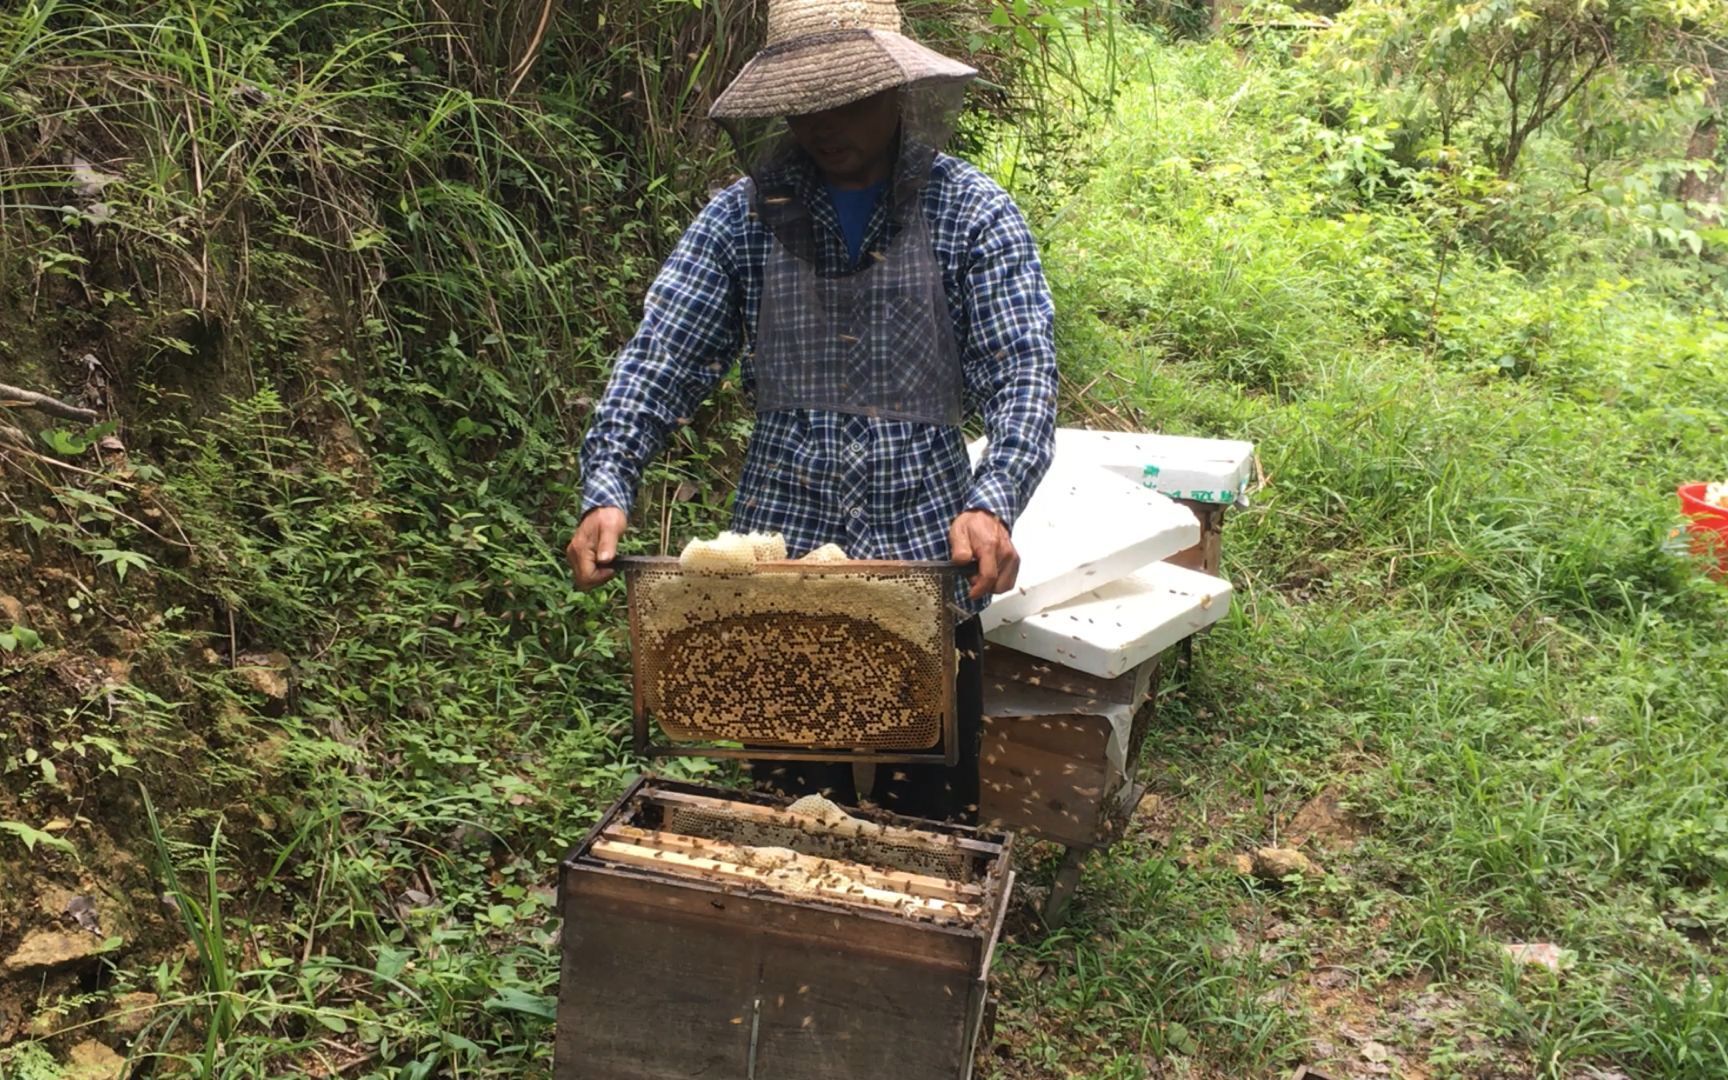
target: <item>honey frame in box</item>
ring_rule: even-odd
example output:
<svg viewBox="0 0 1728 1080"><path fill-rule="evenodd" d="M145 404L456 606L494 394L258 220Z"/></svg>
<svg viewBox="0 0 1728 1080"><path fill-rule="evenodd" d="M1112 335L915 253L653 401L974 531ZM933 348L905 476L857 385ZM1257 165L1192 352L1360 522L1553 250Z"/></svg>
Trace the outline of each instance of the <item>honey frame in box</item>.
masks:
<svg viewBox="0 0 1728 1080"><path fill-rule="evenodd" d="M677 558L668 556L620 557L611 564L625 577L632 653L634 742L637 753L650 757L689 756L785 761L837 761L892 764L957 764L959 754L955 708L955 620L951 603L956 581L969 570L967 564L943 561L857 560L834 562L787 560L757 563L751 570L732 574L685 574ZM649 684L655 672L687 673L713 661L713 650L671 649L646 632L644 610L650 582L679 580L715 588L750 589L752 582L786 576L808 579L828 576L925 582L934 597L927 628L932 646L920 661L927 671L914 703L924 726L935 733L923 745L876 747L850 742L800 744L789 740L700 737L674 734L676 728L699 728L704 725L654 708L652 701L662 690ZM766 697L792 696L795 684L840 687L847 682L822 667L788 657L786 664L771 663ZM845 611L773 614L811 623L823 618L864 623ZM856 701L846 701L838 708L860 708ZM820 590L811 590L809 599L821 600ZM900 671L906 683L919 681Z"/></svg>

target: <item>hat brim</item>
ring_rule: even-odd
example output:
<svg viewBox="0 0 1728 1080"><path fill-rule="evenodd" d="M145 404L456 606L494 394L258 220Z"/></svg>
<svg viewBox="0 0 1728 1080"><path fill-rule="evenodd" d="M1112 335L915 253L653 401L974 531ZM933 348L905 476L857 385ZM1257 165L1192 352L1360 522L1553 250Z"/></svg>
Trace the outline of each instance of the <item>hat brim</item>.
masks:
<svg viewBox="0 0 1728 1080"><path fill-rule="evenodd" d="M716 120L804 115L838 107L899 86L930 80L961 81L977 76L977 70L896 33L871 29L848 34L837 40L824 35L794 41L763 51L750 60L709 109L709 116Z"/></svg>

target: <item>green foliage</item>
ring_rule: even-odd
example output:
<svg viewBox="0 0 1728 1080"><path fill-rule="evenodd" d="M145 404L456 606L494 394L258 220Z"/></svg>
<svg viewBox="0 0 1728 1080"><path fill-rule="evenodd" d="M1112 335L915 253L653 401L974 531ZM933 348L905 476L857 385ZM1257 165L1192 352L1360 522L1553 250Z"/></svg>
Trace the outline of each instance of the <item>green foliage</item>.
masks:
<svg viewBox="0 0 1728 1080"><path fill-rule="evenodd" d="M1202 38L1212 29L1213 15L1211 6L1203 0L1137 0L1128 6L1126 16L1131 22L1163 29L1172 40L1197 40Z"/></svg>
<svg viewBox="0 0 1728 1080"><path fill-rule="evenodd" d="M69 854L75 854L75 849L71 843L46 831L15 821L0 821L0 829L13 834L24 846L28 852L34 853L38 845Z"/></svg>
<svg viewBox="0 0 1728 1080"><path fill-rule="evenodd" d="M991 80L965 130L968 150L1011 185L1037 225L1058 302L1067 420L1256 439L1264 482L1226 534L1236 610L1202 645L1197 669L1169 672L1148 775L1171 814L1089 864L1075 929L1004 944L1000 1075L1264 1075L1313 1057L1318 973L1350 970L1354 1002L1390 1001L1419 981L1458 999L1400 1050L1450 1076L1576 1075L1586 1064L1691 1079L1725 1038L1715 952L1728 932L1728 851L1718 800L1728 768L1713 727L1728 708L1720 591L1663 548L1675 482L1721 474L1728 395L1728 309L1713 240L1668 191L1702 84L1635 78L1689 24L1651 23L1613 37L1614 60L1527 133L1517 175L1501 176L1505 139L1544 110L1497 105L1493 49L1531 49L1604 7L1367 4L1297 61L1290 45L1165 47L1076 2L909 6L920 30L978 58ZM619 597L571 594L559 551L578 507L576 447L604 368L660 255L727 162L700 112L755 42L748 2L563 4L539 36L540 4L253 3L31 3L0 14L0 299L42 325L44 341L105 340L128 456L103 458L98 431L50 429L7 487L5 526L36 563L77 571L40 634L70 655L121 634L137 639L132 679L32 715L4 744L7 843L67 854L50 815L84 805L137 821L196 959L142 950L113 956L113 983L163 998L138 1046L143 1068L203 1075L544 1075L557 967L553 872L567 845L634 773ZM684 430L647 482L634 547L665 548L717 524L750 420L731 386ZM1246 884L1222 857L1271 841L1305 798L1335 783L1369 835L1318 880ZM1500 942L1559 940L1577 959L1563 981L1505 970ZM286 698L243 679L249 652L288 655ZM9 674L43 643L16 627L0 636ZM1555 72L1577 78L1590 57L1561 51ZM6 1066L51 1068L28 1044ZM1374 80L1346 64L1386 50ZM690 759L672 775L730 775ZM68 154L96 171L68 184ZM1179 28L1198 8L1152 15Z"/></svg>
<svg viewBox="0 0 1728 1080"><path fill-rule="evenodd" d="M1721 6L1695 0L1603 0L1582 4L1564 0L1499 0L1487 4L1454 0L1373 0L1348 7L1322 56L1341 71L1358 70L1415 98L1423 119L1434 123L1435 149L1451 148L1465 127L1478 120L1486 157L1502 178L1510 176L1529 140L1576 102L1602 95L1604 82L1614 79L1614 106L1641 107L1635 98L1654 94L1674 99L1668 106L1696 111L1703 103L1699 90L1709 78L1709 40L1725 31Z"/></svg>
<svg viewBox="0 0 1728 1080"><path fill-rule="evenodd" d="M11 1071L9 1075L15 1076L17 1080L63 1080L65 1074L51 1053L43 1047L34 1043L24 1043L13 1047L0 1048L0 1064L5 1064Z"/></svg>
<svg viewBox="0 0 1728 1080"><path fill-rule="evenodd" d="M30 628L14 624L8 631L0 631L0 653L28 652L39 648L43 645L40 636Z"/></svg>
<svg viewBox="0 0 1728 1080"><path fill-rule="evenodd" d="M1339 118L1327 88L1275 53L1234 59L1213 45L1154 52L1093 137L1072 149L1087 178L1043 226L1044 256L1059 302L1068 415L1097 424L1254 439L1265 483L1228 520L1223 556L1237 590L1232 614L1198 646L1199 666L1167 685L1148 759L1158 810L1087 873L1079 903L1080 933L1007 946L1005 1024L1014 1064L1093 1076L1260 1075L1324 1055L1302 1032L1335 1044L1341 1020L1438 1075L1573 1077L1594 1068L1673 1078L1711 1075L1727 1035L1712 974L1725 933L1720 792L1728 776L1716 719L1728 707L1722 590L1663 548L1681 478L1720 475L1728 458L1728 323L1716 270L1683 245L1658 257L1593 234L1572 215L1546 216L1489 172L1432 167L1403 155L1399 128L1367 107ZM1297 808L1330 787L1368 835L1352 850L1317 849L1326 876L1273 890L1238 878L1228 856L1281 840ZM1576 957L1562 978L1504 965L1503 942L1554 941ZM1495 250L1526 214L1543 271L1509 263Z"/></svg>

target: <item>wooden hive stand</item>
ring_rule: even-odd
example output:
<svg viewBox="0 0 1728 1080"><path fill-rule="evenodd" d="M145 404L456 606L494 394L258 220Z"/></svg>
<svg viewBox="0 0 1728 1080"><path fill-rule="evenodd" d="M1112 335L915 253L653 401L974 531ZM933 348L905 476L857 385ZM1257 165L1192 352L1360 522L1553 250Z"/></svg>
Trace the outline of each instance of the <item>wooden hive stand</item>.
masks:
<svg viewBox="0 0 1728 1080"><path fill-rule="evenodd" d="M1065 848L1052 888L1040 912L1045 925L1055 929L1065 922L1087 854L1118 839L1146 788L1136 777L1146 734L1154 720L1160 668L1174 656L1155 656L1115 679L1100 679L1021 654L1000 645L988 645L985 654L986 708L980 763L980 820L988 825L1058 843Z"/></svg>

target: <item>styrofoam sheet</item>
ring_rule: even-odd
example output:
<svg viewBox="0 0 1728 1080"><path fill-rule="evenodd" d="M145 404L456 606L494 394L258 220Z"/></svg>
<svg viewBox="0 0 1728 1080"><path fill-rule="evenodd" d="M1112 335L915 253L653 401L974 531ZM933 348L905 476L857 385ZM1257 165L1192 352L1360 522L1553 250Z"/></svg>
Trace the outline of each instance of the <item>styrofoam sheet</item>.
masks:
<svg viewBox="0 0 1728 1080"><path fill-rule="evenodd" d="M1015 590L995 598L981 615L984 631L1040 612L1198 543L1201 531L1192 510L1111 472L1083 462L1056 460L1014 525L1013 540L1022 560Z"/></svg>
<svg viewBox="0 0 1728 1080"><path fill-rule="evenodd" d="M1097 464L1130 480L1172 497L1228 505L1243 495L1252 474L1253 444L1245 441L1139 433L1105 432L1063 427L1056 432L1056 461Z"/></svg>
<svg viewBox="0 0 1728 1080"><path fill-rule="evenodd" d="M1166 563L1155 563L1088 593L1018 621L988 630L989 641L1098 677L1115 678L1218 620L1228 611L1233 587L1223 579Z"/></svg>

